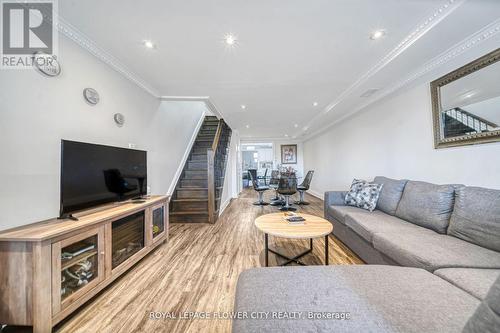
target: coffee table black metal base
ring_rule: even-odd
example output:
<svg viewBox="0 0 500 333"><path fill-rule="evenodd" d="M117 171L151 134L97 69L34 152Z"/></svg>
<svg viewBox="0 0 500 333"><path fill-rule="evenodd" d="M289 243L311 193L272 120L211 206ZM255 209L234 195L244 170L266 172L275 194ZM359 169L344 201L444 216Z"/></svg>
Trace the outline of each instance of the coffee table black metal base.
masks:
<svg viewBox="0 0 500 333"><path fill-rule="evenodd" d="M299 259L308 254L312 252L313 248L313 238L309 238L309 249L291 258L285 255L274 250L269 248L268 239L268 235L269 234L265 233L265 266L268 267L269 265L269 259L268 257L270 252L282 258L288 260L278 266L285 266L291 263L296 263L303 266L307 266L303 262L299 260ZM324 264L327 265L329 264L328 259L328 234L325 237L325 260Z"/></svg>

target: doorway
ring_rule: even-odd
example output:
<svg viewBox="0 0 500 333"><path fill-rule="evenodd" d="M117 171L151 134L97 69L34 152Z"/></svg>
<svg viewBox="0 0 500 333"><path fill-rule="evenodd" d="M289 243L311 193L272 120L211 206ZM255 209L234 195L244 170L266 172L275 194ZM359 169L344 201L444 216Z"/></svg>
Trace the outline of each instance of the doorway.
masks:
<svg viewBox="0 0 500 333"><path fill-rule="evenodd" d="M273 143L241 143L242 161L242 177L243 187L251 186L250 177L248 173L251 172L255 175L260 183L267 184L273 166L274 156Z"/></svg>

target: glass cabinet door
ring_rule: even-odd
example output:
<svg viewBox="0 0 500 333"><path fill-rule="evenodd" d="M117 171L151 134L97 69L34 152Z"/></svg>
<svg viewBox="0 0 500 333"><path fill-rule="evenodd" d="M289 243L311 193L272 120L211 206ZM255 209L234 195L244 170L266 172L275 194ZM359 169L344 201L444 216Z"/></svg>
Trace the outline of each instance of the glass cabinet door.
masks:
<svg viewBox="0 0 500 333"><path fill-rule="evenodd" d="M152 212L152 234L153 240L164 233L165 229L165 208L162 204L162 206L153 209Z"/></svg>
<svg viewBox="0 0 500 333"><path fill-rule="evenodd" d="M56 269L53 273L53 287L54 309L56 313L84 294L104 279L104 251L103 242L104 228L97 228L77 236L69 238L53 244L53 264Z"/></svg>
<svg viewBox="0 0 500 333"><path fill-rule="evenodd" d="M149 243L150 244L161 241L165 239L163 236L168 232L167 216L168 212L168 206L162 203L157 205L150 208L148 214L148 225L149 231L148 235Z"/></svg>

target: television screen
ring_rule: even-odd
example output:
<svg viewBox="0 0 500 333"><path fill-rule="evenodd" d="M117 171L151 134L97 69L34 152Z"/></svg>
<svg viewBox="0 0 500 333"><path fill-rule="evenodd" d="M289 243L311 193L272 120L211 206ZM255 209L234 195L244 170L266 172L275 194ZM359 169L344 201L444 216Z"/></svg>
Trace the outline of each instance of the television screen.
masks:
<svg viewBox="0 0 500 333"><path fill-rule="evenodd" d="M147 153L144 151L71 141L62 140L61 153L61 193L60 216L64 217L73 212L110 202L121 201L146 194L147 178Z"/></svg>

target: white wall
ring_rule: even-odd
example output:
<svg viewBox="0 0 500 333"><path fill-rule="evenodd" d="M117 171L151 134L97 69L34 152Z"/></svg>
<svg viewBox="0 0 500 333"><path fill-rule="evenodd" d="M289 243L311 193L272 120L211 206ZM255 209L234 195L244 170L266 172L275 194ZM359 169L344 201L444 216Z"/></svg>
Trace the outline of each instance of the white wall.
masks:
<svg viewBox="0 0 500 333"><path fill-rule="evenodd" d="M205 110L204 103L174 102L162 102L150 95L92 56L71 41L61 37L59 58L62 66L62 74L56 78L47 78L32 70L0 70L0 152L0 230L55 217L59 212L60 162L60 139L66 139L126 147L132 142L139 149L148 150L148 180L152 193L166 194L196 125ZM86 87L93 87L100 93L101 101L97 106L90 106L83 101L82 90ZM126 116L126 123L121 129L114 125L113 116L118 111Z"/></svg>
<svg viewBox="0 0 500 333"><path fill-rule="evenodd" d="M339 190L348 188L353 178L371 179L375 176L382 175L394 178L403 178L440 183L459 183L500 189L500 143L441 149L437 150L433 148L433 140L430 92L428 84L424 84L402 93L366 110L331 128L326 132L304 142L305 168L315 170L311 188L314 194L321 195L328 190Z"/></svg>

